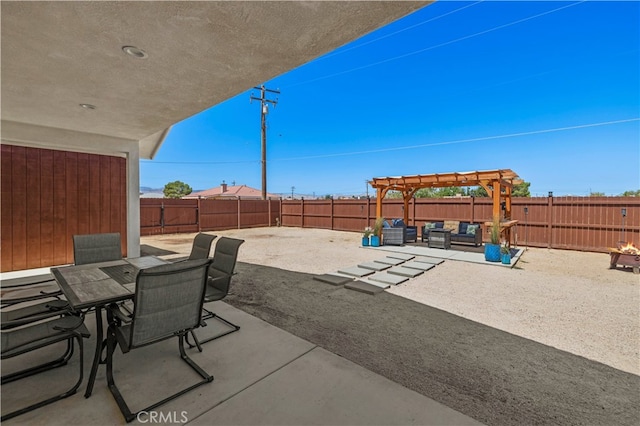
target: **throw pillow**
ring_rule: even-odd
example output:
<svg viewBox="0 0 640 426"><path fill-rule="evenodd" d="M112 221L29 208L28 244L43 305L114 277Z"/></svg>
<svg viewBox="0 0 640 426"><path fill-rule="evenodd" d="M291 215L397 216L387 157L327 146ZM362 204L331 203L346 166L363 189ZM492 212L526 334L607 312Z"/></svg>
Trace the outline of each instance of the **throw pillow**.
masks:
<svg viewBox="0 0 640 426"><path fill-rule="evenodd" d="M469 225L469 223L467 222L460 222L459 227L458 234L466 234L467 232L467 228Z"/></svg>
<svg viewBox="0 0 640 426"><path fill-rule="evenodd" d="M444 223L445 222L436 222L435 227L435 228L439 229L443 229Z"/></svg>
<svg viewBox="0 0 640 426"><path fill-rule="evenodd" d="M479 225L475 224L470 224L472 225L468 225L467 228L466 234L469 235L474 235L476 234L476 230L479 229Z"/></svg>
<svg viewBox="0 0 640 426"><path fill-rule="evenodd" d="M436 226L436 224L432 222L426 222L425 224L425 228L428 229L434 229Z"/></svg>
<svg viewBox="0 0 640 426"><path fill-rule="evenodd" d="M458 233L459 221L444 221L444 225L443 228L446 229L450 229L453 234L457 234Z"/></svg>

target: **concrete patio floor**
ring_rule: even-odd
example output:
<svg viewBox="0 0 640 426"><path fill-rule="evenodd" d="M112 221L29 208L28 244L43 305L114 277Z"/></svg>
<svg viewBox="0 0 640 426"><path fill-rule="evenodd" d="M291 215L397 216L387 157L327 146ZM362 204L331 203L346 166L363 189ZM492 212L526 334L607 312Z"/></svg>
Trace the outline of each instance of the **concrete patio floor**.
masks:
<svg viewBox="0 0 640 426"><path fill-rule="evenodd" d="M474 420L447 407L263 321L221 302L215 302L212 306L215 312L241 326L241 330L204 345L202 354L194 348L188 350L188 355L215 378L213 382L202 386L156 409L156 419L166 423L245 425L357 425L446 425L480 424ZM133 351L125 355L116 350L114 365L115 380L132 410L138 410L198 380L194 372L180 360L176 338ZM85 400L84 391L96 340L94 314L89 314L85 321L93 336L85 341L84 362L85 380L75 395L5 422L6 424L89 425L124 424L124 420L106 385L105 366L100 366L92 396ZM70 387L76 381L79 357L75 356L67 366L2 386L2 412L6 413L46 396ZM62 350L62 346L43 350L43 354L34 354L2 361L3 374L17 370L29 359L33 360L55 349ZM211 321L200 332L202 338L217 333L224 326L218 321ZM140 416L139 423L152 423L150 415Z"/></svg>

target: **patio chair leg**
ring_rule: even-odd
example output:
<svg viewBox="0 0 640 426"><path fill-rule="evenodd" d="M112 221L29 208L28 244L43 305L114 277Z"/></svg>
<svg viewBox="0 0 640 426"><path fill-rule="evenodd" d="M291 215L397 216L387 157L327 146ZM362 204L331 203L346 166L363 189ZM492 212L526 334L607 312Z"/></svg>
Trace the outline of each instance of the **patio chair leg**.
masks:
<svg viewBox="0 0 640 426"><path fill-rule="evenodd" d="M203 369L187 356L184 347L184 334L179 335L179 345L180 355L183 360L204 379L162 400L134 413L130 409L126 403L122 395L115 384L113 374L113 353L117 344L115 333L109 328L107 342L107 376L108 386L127 423L135 419L140 412L148 412L198 387L204 384L212 382L214 377L206 373Z"/></svg>
<svg viewBox="0 0 640 426"><path fill-rule="evenodd" d="M73 342L71 339L67 341L67 347L63 355L57 359L40 365L36 366L3 376L0 381L3 385L35 374L66 365L74 352Z"/></svg>
<svg viewBox="0 0 640 426"><path fill-rule="evenodd" d="M231 328L231 329L227 331L206 339L204 340L200 340L199 343L200 345L211 341L235 332L240 330L240 326L234 324L211 311L207 309L203 308L204 313L206 314L202 316L203 323L204 322L209 319L216 319L222 322ZM195 339L196 338L195 334L195 330L191 332Z"/></svg>
<svg viewBox="0 0 640 426"><path fill-rule="evenodd" d="M15 411L2 416L0 422L3 422L17 416L65 398L76 393L77 390L81 384L83 379L83 337L78 333L73 332L74 335L69 337L68 344L71 348L67 348L67 353L73 354L73 338L77 339L79 350L79 378L73 387L63 393ZM66 364L69 358L67 358L60 366ZM36 373L32 373L21 377L26 377ZM45 368L43 371L50 368Z"/></svg>
<svg viewBox="0 0 640 426"><path fill-rule="evenodd" d="M203 351L199 340L192 330L185 335L185 340L188 345L190 348L197 347L198 351L201 352ZM192 336L194 340L194 344L192 345L189 341L188 336L190 335Z"/></svg>

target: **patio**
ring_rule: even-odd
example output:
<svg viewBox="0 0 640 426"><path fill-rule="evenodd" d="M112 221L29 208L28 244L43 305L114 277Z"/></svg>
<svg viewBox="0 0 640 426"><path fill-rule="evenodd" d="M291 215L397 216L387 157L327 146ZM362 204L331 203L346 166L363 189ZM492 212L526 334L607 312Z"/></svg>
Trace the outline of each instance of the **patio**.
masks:
<svg viewBox="0 0 640 426"><path fill-rule="evenodd" d="M567 252L556 253L558 264L549 264L544 251L532 249L524 254L514 269L448 260L422 276L373 296L313 281L313 276L337 267L380 257L382 251L360 248L358 234L312 229L286 228L257 228L215 232L244 239L232 291L225 303L215 302L215 311L241 325L241 331L204 345L204 353L189 352L216 380L158 409L169 423L187 422L197 424L447 424L459 424L476 420L489 424L538 423L636 424L639 418L638 374L637 281L631 272L607 270L607 258L602 268L592 268L603 254ZM141 350L116 360L116 381L134 408L156 399L156 390L163 392L189 383L195 378L177 357L176 341L167 341L157 347L153 357ZM123 419L106 386L104 369L100 368L93 396L85 400L81 392L67 399L11 420L6 423L88 424L123 423ZM64 368L2 387L3 411L53 384L64 387L69 379ZM167 257L180 257L188 253L193 234L144 237L142 249ZM93 338L86 341L85 371L96 342ZM539 278L532 287L527 281L532 273ZM9 372L14 359L1 364ZM561 268L558 275L549 275L549 269ZM90 315L86 322L91 330L95 323ZM509 298L503 308L499 294ZM217 330L209 327L202 332L214 334ZM137 365L149 365L143 372ZM569 290L570 299L561 295Z"/></svg>
<svg viewBox="0 0 640 426"><path fill-rule="evenodd" d="M214 311L242 326L241 331L205 345L203 354L192 348L188 354L215 378L213 382L156 409L156 413L140 414L139 423L240 424L453 424L478 424L474 420L311 343L282 330L222 302L216 302ZM142 350L132 352L124 357L116 350L115 374L116 380L131 407L142 407L176 389L194 382L196 376L179 359L176 340L172 339ZM85 381L76 395L4 422L8 424L95 425L126 423L106 386L104 366L100 368L92 397L85 399L83 395L95 343L95 320L90 314L85 322L94 335L85 344ZM78 360L75 356L70 365L2 386L3 413L67 387L71 380L70 371L76 369ZM28 358L35 359L38 354L2 361L2 371L6 374ZM215 334L217 322L213 320L200 334Z"/></svg>

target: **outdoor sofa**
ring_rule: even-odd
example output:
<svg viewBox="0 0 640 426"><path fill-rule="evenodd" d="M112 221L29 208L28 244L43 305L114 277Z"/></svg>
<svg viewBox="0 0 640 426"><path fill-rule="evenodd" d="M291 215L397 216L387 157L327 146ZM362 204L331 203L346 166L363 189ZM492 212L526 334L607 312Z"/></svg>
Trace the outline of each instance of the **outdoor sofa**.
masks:
<svg viewBox="0 0 640 426"><path fill-rule="evenodd" d="M468 222L454 221L439 221L435 222L426 222L422 229L421 242L428 242L430 230L433 229L451 229L451 243L461 243L472 244L477 247L482 245L482 227L478 224Z"/></svg>
<svg viewBox="0 0 640 426"><path fill-rule="evenodd" d="M406 225L402 219L393 219L390 224L388 221L384 221L382 231L382 245L402 245L408 242L417 242L417 226L412 226Z"/></svg>

